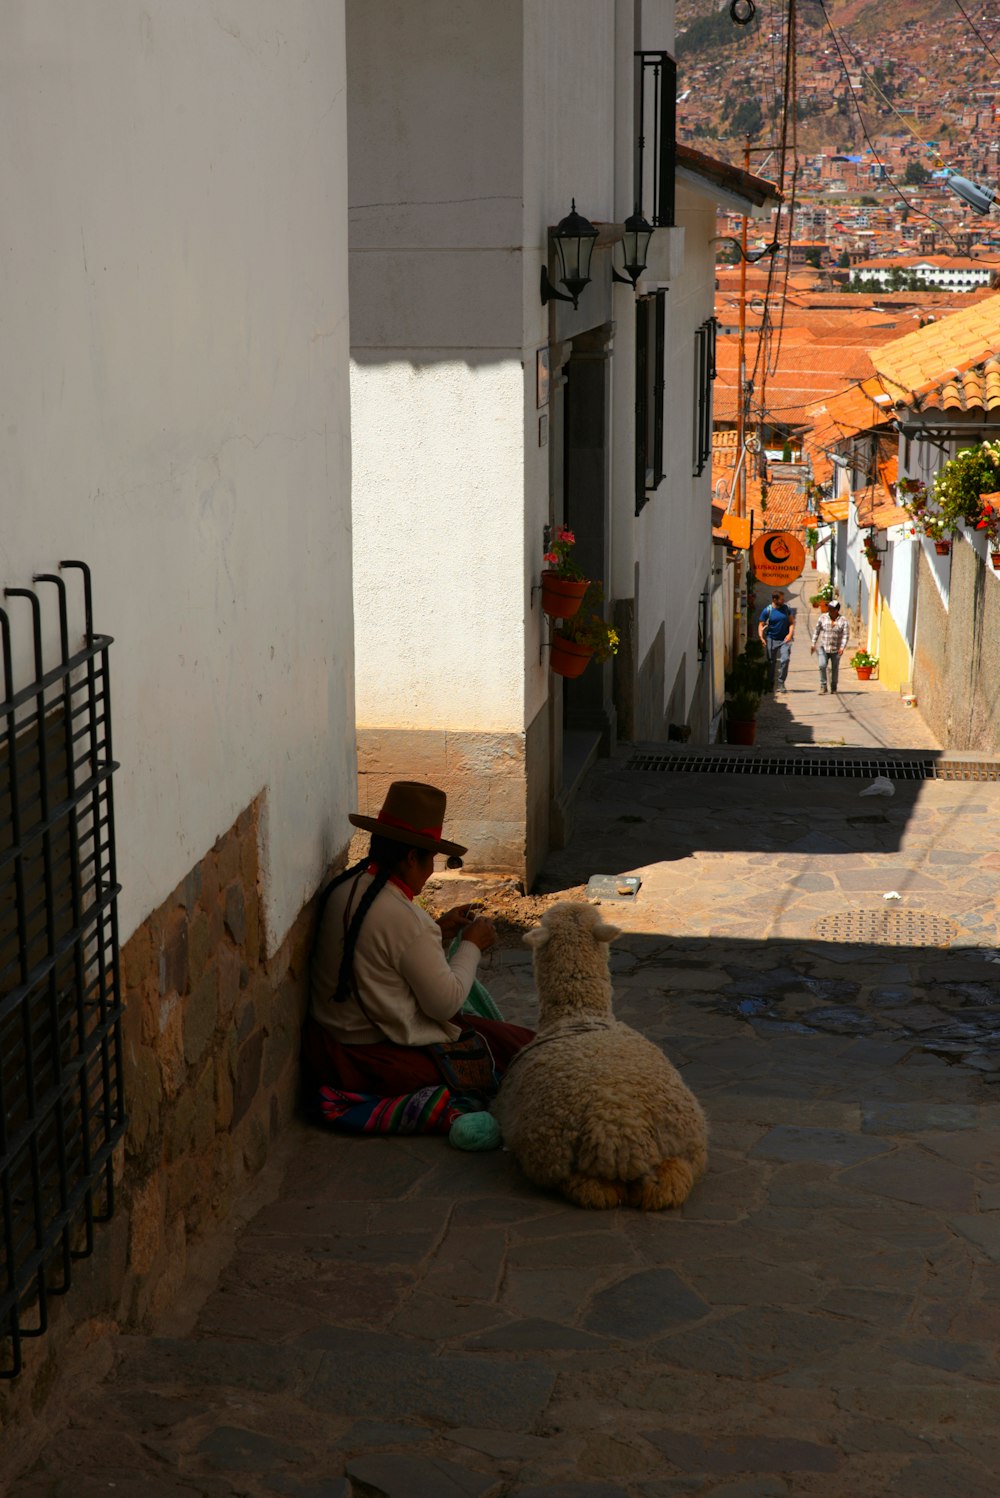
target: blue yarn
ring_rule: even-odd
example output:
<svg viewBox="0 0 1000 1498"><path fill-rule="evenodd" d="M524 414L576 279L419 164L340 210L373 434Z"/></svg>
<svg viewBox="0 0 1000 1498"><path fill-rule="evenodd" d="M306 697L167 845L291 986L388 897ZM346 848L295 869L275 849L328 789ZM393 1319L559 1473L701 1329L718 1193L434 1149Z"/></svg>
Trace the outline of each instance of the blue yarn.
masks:
<svg viewBox="0 0 1000 1498"><path fill-rule="evenodd" d="M499 1125L490 1112L465 1113L457 1118L452 1125L448 1136L450 1144L456 1148L471 1151L489 1151L500 1147L502 1137Z"/></svg>

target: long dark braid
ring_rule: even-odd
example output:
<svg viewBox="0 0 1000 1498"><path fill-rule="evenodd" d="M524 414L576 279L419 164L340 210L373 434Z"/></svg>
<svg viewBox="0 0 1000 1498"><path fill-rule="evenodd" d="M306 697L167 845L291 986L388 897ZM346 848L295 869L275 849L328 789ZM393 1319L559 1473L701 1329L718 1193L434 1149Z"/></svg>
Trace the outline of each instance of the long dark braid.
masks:
<svg viewBox="0 0 1000 1498"><path fill-rule="evenodd" d="M371 863L376 865L376 872L371 885L360 902L345 936L341 963L333 999L334 1003L343 1003L351 995L354 953L361 927L369 910L395 870L404 861L409 850L407 846L373 833L368 854L363 860L332 883L330 890Z"/></svg>

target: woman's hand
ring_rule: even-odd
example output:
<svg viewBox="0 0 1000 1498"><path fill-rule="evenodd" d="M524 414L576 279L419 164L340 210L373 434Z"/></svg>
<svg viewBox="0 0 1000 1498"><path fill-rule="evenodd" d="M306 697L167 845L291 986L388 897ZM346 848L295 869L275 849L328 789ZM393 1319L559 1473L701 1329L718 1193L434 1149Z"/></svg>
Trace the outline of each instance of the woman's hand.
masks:
<svg viewBox="0 0 1000 1498"><path fill-rule="evenodd" d="M474 917L475 906L474 902L470 904L465 904L454 907L437 918L437 923L441 931L443 943L446 949L450 946L455 937L467 927Z"/></svg>
<svg viewBox="0 0 1000 1498"><path fill-rule="evenodd" d="M494 945L497 940L497 934L493 922L483 917L478 917L469 924L462 933L462 940L471 942L484 952Z"/></svg>

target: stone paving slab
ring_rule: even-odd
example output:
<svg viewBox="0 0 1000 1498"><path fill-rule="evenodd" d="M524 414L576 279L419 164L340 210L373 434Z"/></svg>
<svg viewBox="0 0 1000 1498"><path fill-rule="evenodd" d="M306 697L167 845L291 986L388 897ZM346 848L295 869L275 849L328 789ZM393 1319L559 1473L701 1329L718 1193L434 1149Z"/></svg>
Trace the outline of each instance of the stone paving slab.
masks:
<svg viewBox="0 0 1000 1498"><path fill-rule="evenodd" d="M270 1199L238 1235L230 1259L210 1289L179 1303L172 1327L110 1339L106 1378L62 1396L64 1429L10 1489L19 1498L84 1498L107 1493L309 1498L418 1498L423 1492L493 1498L922 1498L996 1498L1000 1442L1000 967L995 884L982 845L1000 788L939 782L904 787L869 821L855 783L636 773L626 750L593 770L570 844L545 869L549 888L579 884L593 872L642 872L639 901L609 913L626 931L613 950L617 1013L662 1045L702 1100L712 1131L710 1170L679 1213L583 1212L525 1182L506 1152L461 1155L439 1139L355 1140L294 1124L277 1149ZM823 941L814 930L820 916L867 906L873 891L846 878L865 874L957 925L954 945L936 948ZM487 980L506 1015L530 1024L535 1014L527 952L500 952Z"/></svg>

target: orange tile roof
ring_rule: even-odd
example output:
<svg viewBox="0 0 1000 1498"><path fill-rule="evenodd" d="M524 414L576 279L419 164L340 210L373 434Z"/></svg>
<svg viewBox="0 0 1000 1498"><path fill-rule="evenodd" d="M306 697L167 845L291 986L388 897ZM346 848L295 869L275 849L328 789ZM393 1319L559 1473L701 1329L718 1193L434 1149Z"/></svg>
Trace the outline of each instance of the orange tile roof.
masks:
<svg viewBox="0 0 1000 1498"><path fill-rule="evenodd" d="M884 504L873 508L869 519L866 523L879 530L886 530L893 526L909 522L911 518L907 511L893 504Z"/></svg>
<svg viewBox="0 0 1000 1498"><path fill-rule="evenodd" d="M802 532L810 522L803 490L799 483L787 482L768 483L766 489L766 510L762 509L763 487L761 480L755 476L748 475L747 488L747 508L752 517L755 532L765 529L772 529Z"/></svg>
<svg viewBox="0 0 1000 1498"><path fill-rule="evenodd" d="M820 502L820 513L823 518L829 521L843 521L847 519L849 507L849 500L845 498Z"/></svg>
<svg viewBox="0 0 1000 1498"><path fill-rule="evenodd" d="M872 351L873 363L894 399L945 409L968 409L970 404L982 406L983 401L994 401L1000 406L1000 388L995 377L1000 375L1000 295L994 295L961 312L954 313ZM967 388L962 377L968 373L976 375Z"/></svg>
<svg viewBox="0 0 1000 1498"><path fill-rule="evenodd" d="M837 429L840 437L885 424L895 418L891 403L877 404L875 396L886 394L878 377L871 377L851 386L811 406L809 414L817 423Z"/></svg>

